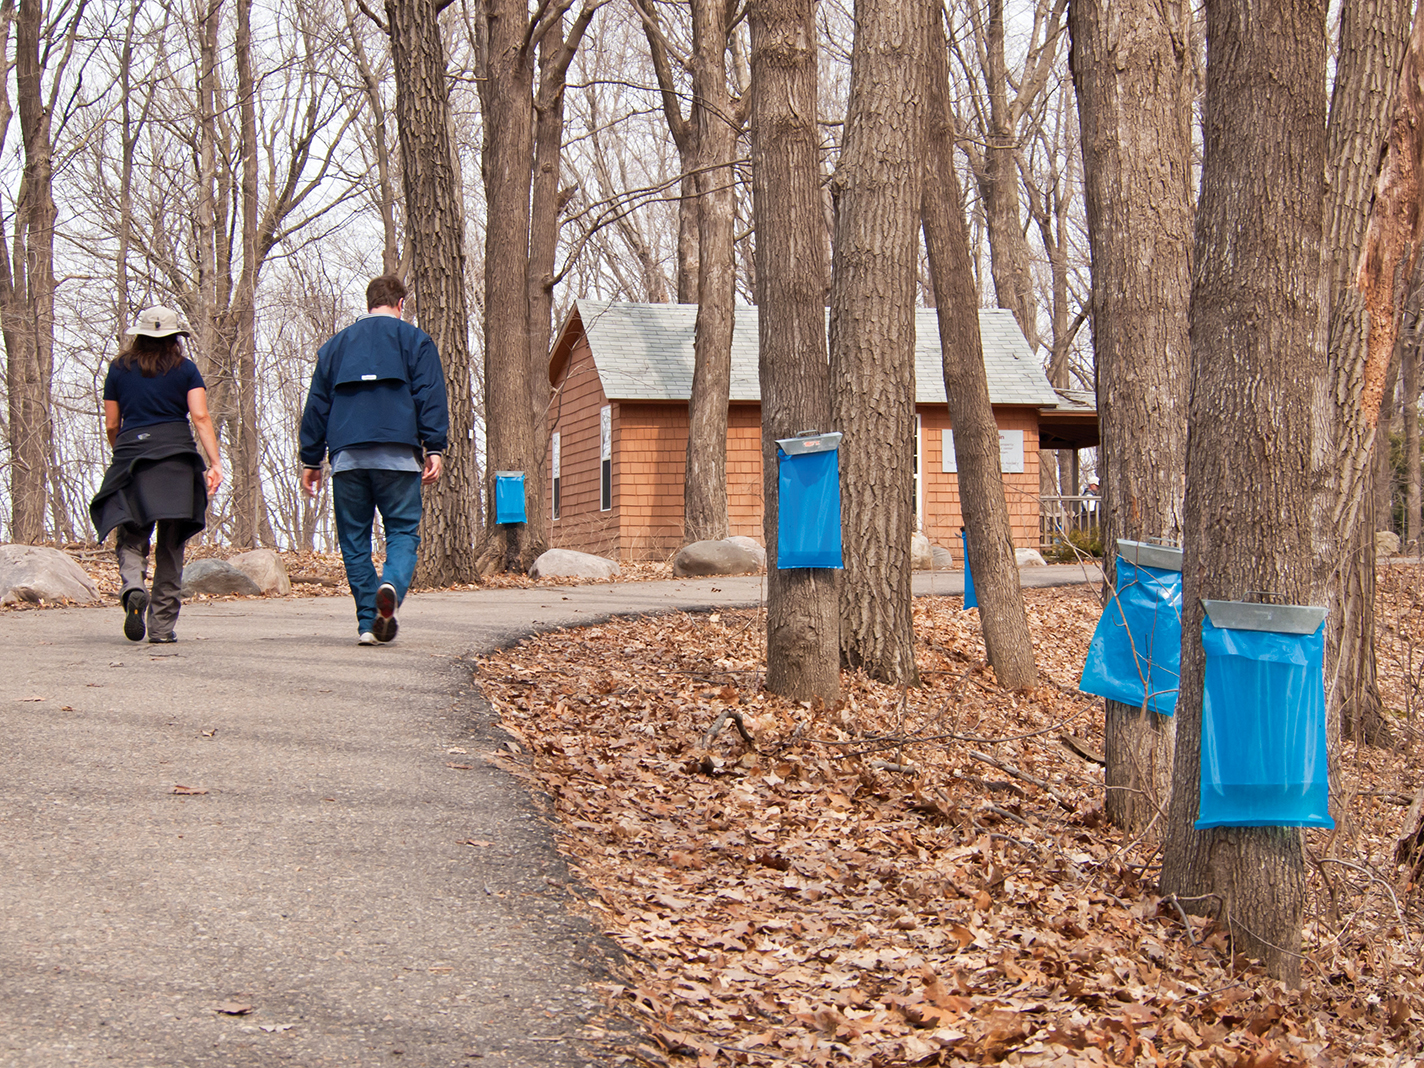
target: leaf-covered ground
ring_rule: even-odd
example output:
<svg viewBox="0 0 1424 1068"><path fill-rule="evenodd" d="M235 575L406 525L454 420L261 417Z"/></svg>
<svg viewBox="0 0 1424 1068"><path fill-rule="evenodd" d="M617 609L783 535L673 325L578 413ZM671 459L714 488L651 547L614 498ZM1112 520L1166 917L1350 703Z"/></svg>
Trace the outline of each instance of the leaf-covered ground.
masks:
<svg viewBox="0 0 1424 1068"><path fill-rule="evenodd" d="M918 599L914 613L923 686L906 692L845 675L843 701L831 708L791 704L762 692L764 617L756 611L621 621L543 636L480 662L475 675L510 737L507 751L489 754L546 798L564 851L591 890L594 918L625 951L622 980L607 990L613 1008L636 1019L647 1038L638 1059L675 1065L1124 1064L1266 1068L1271 1065L1420 1064L1424 1018L1423 923L1418 892L1392 854L1419 777L1418 705L1424 678L1424 568L1397 564L1379 569L1377 645L1380 689L1400 743L1395 752L1345 746L1335 763L1336 831L1308 831L1310 894L1303 987L1287 991L1234 953L1225 935L1154 896L1159 857L1142 842L1125 840L1101 818L1101 771L1062 744L1069 734L1081 750L1101 749L1101 706L1074 689L1099 607L1090 587L1026 592L1043 684L1027 695L1001 692L984 663L975 612L961 612L959 598ZM283 553L297 595L349 596L337 555ZM110 549L66 545L109 598L119 591ZM667 565L626 566L619 581L668 577ZM493 585L550 585L514 575ZM189 557L231 554L198 546Z"/></svg>
<svg viewBox="0 0 1424 1068"><path fill-rule="evenodd" d="M475 676L510 737L506 752L488 754L545 796L565 854L589 888L594 919L626 952L623 980L608 989L613 1004L639 1019L648 1038L639 1058L677 1065L1125 1064L1223 1066L1409 1064L1421 1053L1421 919L1417 895L1393 862L1393 845L1417 780L1418 745L1411 724L1424 645L1424 608L1412 595L1417 568L1393 567L1380 573L1380 682L1403 742L1397 753L1346 747L1338 762L1339 828L1308 833L1310 892L1303 987L1289 991L1233 952L1226 935L1154 895L1159 857L1140 842L1126 840L1101 818L1101 769L1067 749L1060 736L1101 749L1101 704L1074 689L1099 606L1089 587L1026 592L1043 684L1025 695L1002 692L984 663L976 616L952 597L916 600L915 623L923 687L904 691L845 675L843 700L831 708L791 703L763 692L764 616L755 611L628 620L542 636L478 663Z"/></svg>

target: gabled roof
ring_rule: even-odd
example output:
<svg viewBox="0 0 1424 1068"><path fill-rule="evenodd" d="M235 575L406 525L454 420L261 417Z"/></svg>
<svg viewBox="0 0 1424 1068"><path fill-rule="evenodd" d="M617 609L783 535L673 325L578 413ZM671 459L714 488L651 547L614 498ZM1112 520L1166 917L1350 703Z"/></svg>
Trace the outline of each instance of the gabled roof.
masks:
<svg viewBox="0 0 1424 1068"><path fill-rule="evenodd" d="M605 395L612 400L688 400L693 378L696 305L651 304L579 300L560 331L550 372L556 372L561 350L577 341L577 333L586 333ZM991 403L998 405L1053 406L1059 400L1009 310L980 309L980 325ZM730 396L731 401L760 401L757 307L738 305L735 311ZM916 403L946 403L936 311L932 309L916 309Z"/></svg>

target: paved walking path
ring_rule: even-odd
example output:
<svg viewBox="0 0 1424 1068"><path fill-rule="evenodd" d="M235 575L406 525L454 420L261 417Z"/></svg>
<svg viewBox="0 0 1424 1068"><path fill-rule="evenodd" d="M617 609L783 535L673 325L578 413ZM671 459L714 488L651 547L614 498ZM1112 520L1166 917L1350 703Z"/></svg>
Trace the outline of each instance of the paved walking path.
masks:
<svg viewBox="0 0 1424 1068"><path fill-rule="evenodd" d="M138 1068L493 1065L566 1066L609 1063L585 1028L597 1012L607 943L565 907L575 888L522 786L479 756L504 742L471 685L465 660L539 629L592 622L610 615L758 603L765 592L761 577L424 594L406 601L397 643L358 648L348 599L255 600L184 606L176 646L124 641L117 607L0 614L5 649L0 701L0 1066ZM1084 581L1083 568L1025 569L1026 585ZM957 593L957 573L917 574L916 592Z"/></svg>

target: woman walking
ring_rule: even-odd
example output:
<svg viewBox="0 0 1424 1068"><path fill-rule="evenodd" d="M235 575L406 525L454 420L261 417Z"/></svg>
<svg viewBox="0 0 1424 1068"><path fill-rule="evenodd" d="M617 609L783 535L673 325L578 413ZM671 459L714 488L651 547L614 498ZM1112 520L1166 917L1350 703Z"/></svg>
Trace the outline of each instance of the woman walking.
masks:
<svg viewBox="0 0 1424 1068"><path fill-rule="evenodd" d="M117 527L116 550L121 581L125 637L140 642L147 632L151 644L176 641L174 630L181 605L181 584L186 541L204 528L208 495L222 483L223 474L213 423L208 411L205 384L195 364L184 355L180 338L189 336L175 311L159 306L144 311L127 333L129 341L109 367L104 386L105 429L114 457L89 511L101 542ZM146 587L148 554L156 526L157 536L151 593ZM194 429L208 461L207 468L194 443Z"/></svg>

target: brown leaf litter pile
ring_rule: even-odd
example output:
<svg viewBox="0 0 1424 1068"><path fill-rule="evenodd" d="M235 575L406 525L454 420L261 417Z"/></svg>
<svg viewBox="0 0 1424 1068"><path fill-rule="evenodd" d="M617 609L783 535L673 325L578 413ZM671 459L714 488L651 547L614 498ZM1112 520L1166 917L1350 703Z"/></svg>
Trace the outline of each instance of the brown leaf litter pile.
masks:
<svg viewBox="0 0 1424 1068"><path fill-rule="evenodd" d="M1392 863L1393 842L1416 779L1417 736L1400 716L1401 752L1344 749L1335 793L1348 800L1335 831L1308 831L1310 891L1302 988L1290 991L1232 951L1227 935L1154 895L1159 856L1104 822L1101 769L1067 749L1060 736L1075 735L1079 750L1101 749L1101 703L1075 691L1087 643L1100 611L1093 589L1026 591L1042 684L1026 694L1001 691L984 661L976 613L961 611L959 598L919 598L914 609L922 687L903 691L845 674L843 699L831 708L792 703L762 691L765 616L756 611L644 618L543 635L478 663L475 676L511 739L511 752L488 754L550 799L548 812L576 874L594 891L592 918L627 954L622 978L607 993L649 1036L636 1059L670 1065L1138 1064L1266 1068L1271 1065L1408 1064L1422 1051L1419 898ZM1414 570L1381 573L1380 664L1387 704L1412 717L1416 634L1424 639L1424 610L1411 594Z"/></svg>

